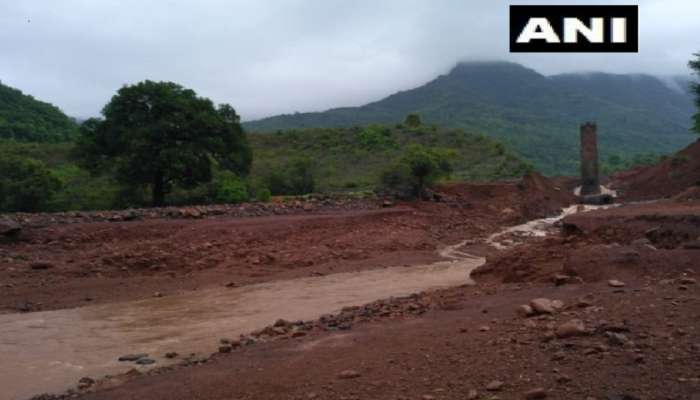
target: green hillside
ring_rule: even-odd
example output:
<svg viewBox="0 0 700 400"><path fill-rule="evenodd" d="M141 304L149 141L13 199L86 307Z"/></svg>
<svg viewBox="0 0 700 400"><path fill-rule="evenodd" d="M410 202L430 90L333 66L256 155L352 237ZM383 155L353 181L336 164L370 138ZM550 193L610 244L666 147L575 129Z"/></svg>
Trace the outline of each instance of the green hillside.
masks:
<svg viewBox="0 0 700 400"><path fill-rule="evenodd" d="M538 169L548 174L575 174L578 170L578 126L582 121L598 121L601 156L605 159L612 155L627 157L639 154L674 152L694 139L689 131L693 105L689 95L670 88L654 77L641 75L571 74L547 77L515 63L460 63L449 74L441 76L423 86L394 94L382 100L359 107L334 109L324 112L283 115L246 123L245 127L252 132L271 132L279 129L365 125L372 123L397 123L409 112L418 112L424 121L442 126L461 128L470 133L482 134L497 138L524 157L532 161Z"/></svg>
<svg viewBox="0 0 700 400"><path fill-rule="evenodd" d="M456 180L489 180L520 177L529 169L529 165L505 149L502 145L487 137L467 134L457 129L440 129L430 126L411 128L400 126L389 127L375 125L362 128L325 128L287 131L268 134L249 135L254 157L251 175L242 183L251 197L267 188L276 194L270 182L270 176L287 174L295 160L307 160L315 185L313 192L351 192L373 190L378 186L381 173L400 158L408 144L421 144L430 148L449 151L453 172L450 178ZM60 188L41 209L46 211L107 209L149 205L148 194L144 192L125 191L110 176L93 176L78 167L70 156L74 145L70 143L28 143L0 139L0 159L38 160L61 182ZM226 175L217 173L212 184L204 184L191 190L176 190L168 199L171 204L200 204L218 201L211 196L212 185L216 186L220 178L226 179ZM2 192L2 182L0 178L0 199ZM4 211L0 202L0 212Z"/></svg>
<svg viewBox="0 0 700 400"><path fill-rule="evenodd" d="M395 127L373 125L363 128L321 128L285 131L277 133L249 135L254 154L253 178L264 178L273 171L282 170L292 160L300 157L311 160L316 177L318 190L326 192L332 192L363 189L372 189L377 186L380 173L399 158L407 145L413 143L448 151L452 154L450 161L454 170L451 179L460 180L479 181L520 177L531 167L509 152L499 143L484 136L467 134L458 129L440 129L428 126L409 128L402 125Z"/></svg>
<svg viewBox="0 0 700 400"><path fill-rule="evenodd" d="M44 141L57 142L69 140L74 137L77 132L77 124L68 117L59 109L51 104L39 101L28 95L24 94L20 91L0 83L0 139L10 139L20 141Z"/></svg>

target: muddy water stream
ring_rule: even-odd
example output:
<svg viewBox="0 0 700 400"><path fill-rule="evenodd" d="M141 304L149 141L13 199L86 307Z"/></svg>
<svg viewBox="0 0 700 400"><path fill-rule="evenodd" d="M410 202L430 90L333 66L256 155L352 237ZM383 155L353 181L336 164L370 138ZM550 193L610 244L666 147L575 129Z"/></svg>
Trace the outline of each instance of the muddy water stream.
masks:
<svg viewBox="0 0 700 400"><path fill-rule="evenodd" d="M427 265L389 268L265 283L230 289L218 288L165 297L55 311L0 315L0 399L24 399L43 392L61 392L75 385L82 376L97 377L125 372L134 367L133 363L118 362L118 357L128 353L146 353L158 361L156 366L166 365L165 352L209 354L216 351L220 337L237 337L273 323L276 319L309 320L324 314L336 312L346 306L360 305L384 298L407 295L425 290L454 286L471 282L469 273L484 262L483 258L470 256L456 251L457 245L442 249L441 254L450 260Z"/></svg>
<svg viewBox="0 0 700 400"><path fill-rule="evenodd" d="M466 242L440 249L439 254L447 260L427 265L389 268L282 281L276 281L237 288L220 288L196 291L159 298L54 311L0 315L0 399L25 399L37 394L62 392L75 385L80 378L88 376L94 378L122 373L136 366L132 363L117 361L120 356L131 353L146 353L158 362L154 366L167 365L166 352L209 354L217 350L219 338L234 338L274 323L275 319L300 320L316 319L321 315L340 311L344 307L364 304L383 298L408 295L422 291L471 283L470 273L485 262L484 258L473 256L459 250ZM560 217L534 221L504 231L489 238L486 242L500 248L499 235L514 233L539 236L557 220L577 210L568 208Z"/></svg>

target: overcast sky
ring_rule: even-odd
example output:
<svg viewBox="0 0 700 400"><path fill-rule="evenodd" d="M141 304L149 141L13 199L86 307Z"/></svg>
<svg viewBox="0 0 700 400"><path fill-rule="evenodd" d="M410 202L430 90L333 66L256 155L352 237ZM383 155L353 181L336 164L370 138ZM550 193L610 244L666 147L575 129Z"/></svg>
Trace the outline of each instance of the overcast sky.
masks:
<svg viewBox="0 0 700 400"><path fill-rule="evenodd" d="M692 53L700 51L700 0L579 1L429 0L91 0L0 0L0 80L40 99L54 103L71 116L95 116L121 85L146 79L174 81L197 91L201 95L232 104L245 120L286 112L323 110L331 107L360 105L398 91L418 86L447 71L460 60L513 60L547 74L575 71L639 72L668 75L688 73L686 64ZM640 4L640 54L576 55L508 54L508 4Z"/></svg>

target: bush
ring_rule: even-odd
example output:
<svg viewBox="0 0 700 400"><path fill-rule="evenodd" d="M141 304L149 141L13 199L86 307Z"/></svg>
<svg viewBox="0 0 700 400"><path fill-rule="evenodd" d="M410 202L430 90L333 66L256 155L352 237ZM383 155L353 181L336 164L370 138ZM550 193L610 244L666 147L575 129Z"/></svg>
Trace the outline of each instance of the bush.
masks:
<svg viewBox="0 0 700 400"><path fill-rule="evenodd" d="M282 170L274 170L268 173L266 180L267 186L273 195L302 195L312 193L315 189L315 178L314 174L315 166L314 162L310 158L304 157L299 157L288 162Z"/></svg>
<svg viewBox="0 0 700 400"><path fill-rule="evenodd" d="M434 148L429 148L421 145L413 144L407 147L401 159L392 166L382 172L380 179L382 186L400 197L424 197L427 188L431 186L440 178L449 177L453 170L449 157L454 156L449 152Z"/></svg>
<svg viewBox="0 0 700 400"><path fill-rule="evenodd" d="M360 143L364 148L372 150L383 149L383 148L395 146L396 144L391 134L391 130L383 125L373 124L368 126L358 134L358 139Z"/></svg>
<svg viewBox="0 0 700 400"><path fill-rule="evenodd" d="M247 201L249 197L248 191L246 183L235 174L229 171L221 171L215 178L213 183L214 193L213 199L217 203L238 203Z"/></svg>
<svg viewBox="0 0 700 400"><path fill-rule="evenodd" d="M405 119L404 124L410 128L414 128L418 127L422 125L422 122L420 117L419 114L415 113L411 113L407 115Z"/></svg>
<svg viewBox="0 0 700 400"><path fill-rule="evenodd" d="M31 212L39 211L45 208L55 194L61 187L61 181L53 175L43 163L33 159L16 157L5 155L0 155L0 211L7 211L12 212L16 211Z"/></svg>

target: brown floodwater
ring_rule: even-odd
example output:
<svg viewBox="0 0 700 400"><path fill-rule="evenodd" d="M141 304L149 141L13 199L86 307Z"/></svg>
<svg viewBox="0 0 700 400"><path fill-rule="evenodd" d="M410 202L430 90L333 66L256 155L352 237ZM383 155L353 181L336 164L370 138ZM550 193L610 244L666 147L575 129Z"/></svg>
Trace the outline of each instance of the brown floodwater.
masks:
<svg viewBox="0 0 700 400"><path fill-rule="evenodd" d="M441 249L440 254L449 260L427 265L396 267L291 280L276 281L237 288L220 288L196 291L159 298L54 311L0 315L0 399L25 399L40 393L58 393L75 386L81 377L97 378L126 372L133 368L143 369L166 365L169 361L163 355L168 352L210 354L217 350L219 338L234 338L271 324L277 319L298 320L316 319L323 314L338 312L344 307L363 304L394 296L404 296L422 291L471 283L470 272L484 263L484 259L460 252L457 245ZM158 362L151 366L138 367L133 363L117 361L119 357L131 353L146 353Z"/></svg>
<svg viewBox="0 0 700 400"><path fill-rule="evenodd" d="M467 241L440 249L439 254L447 260L425 265L387 268L291 280L275 281L236 288L219 288L189 292L165 297L55 311L0 315L0 400L22 400L41 393L59 393L75 386L81 377L97 378L126 372L133 368L144 369L167 365L170 361L164 357L165 353L209 355L217 350L220 338L235 338L266 326L281 318L288 320L313 320L324 314L339 312L343 307L365 304L376 300L407 295L423 291L473 283L470 273L485 262L484 258L474 256L459 250ZM574 206L564 210L560 216L537 220L509 228L491 236L485 242L497 248L505 248L518 242L511 237L544 236L564 216L601 207ZM133 363L117 361L121 355L145 353L158 362L150 366L137 366ZM503 235L511 238L501 241Z"/></svg>

